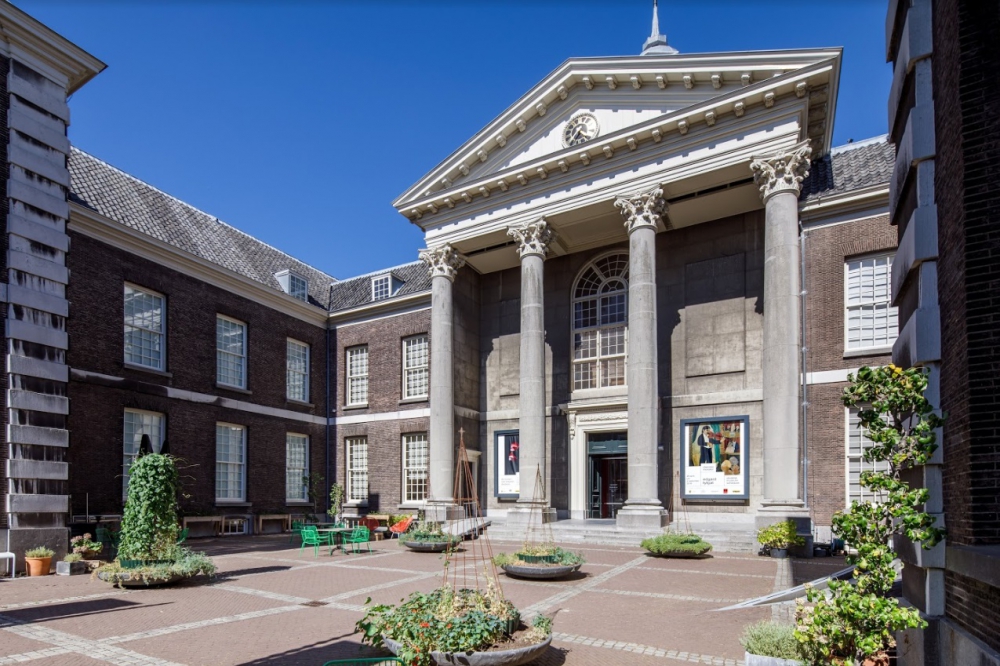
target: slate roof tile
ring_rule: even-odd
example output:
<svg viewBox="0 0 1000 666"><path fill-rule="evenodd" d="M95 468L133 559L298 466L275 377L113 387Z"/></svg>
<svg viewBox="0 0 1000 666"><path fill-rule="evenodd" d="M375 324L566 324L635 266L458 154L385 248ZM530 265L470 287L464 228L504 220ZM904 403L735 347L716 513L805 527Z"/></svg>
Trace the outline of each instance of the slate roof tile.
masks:
<svg viewBox="0 0 1000 666"><path fill-rule="evenodd" d="M427 267L421 260L395 267L389 268L344 280L338 282L331 287L330 311L334 312L348 309L372 303L372 278L382 275L391 274L403 283L395 294L389 300L431 289L431 278Z"/></svg>
<svg viewBox="0 0 1000 666"><path fill-rule="evenodd" d="M804 201L840 194L876 185L889 184L895 160L894 146L883 136L863 141L834 148L830 154L812 162L809 175L803 183L800 199Z"/></svg>

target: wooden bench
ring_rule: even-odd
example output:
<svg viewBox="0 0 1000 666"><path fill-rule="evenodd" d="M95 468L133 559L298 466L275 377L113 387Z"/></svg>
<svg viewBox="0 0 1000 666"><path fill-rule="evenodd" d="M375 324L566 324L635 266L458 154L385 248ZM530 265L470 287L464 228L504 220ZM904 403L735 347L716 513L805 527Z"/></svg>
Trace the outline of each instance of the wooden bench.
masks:
<svg viewBox="0 0 1000 666"><path fill-rule="evenodd" d="M280 520L282 525L282 533L291 531L291 524L292 518L291 514L260 514L255 516L254 527L254 534L263 534L263 525L264 521L276 520Z"/></svg>
<svg viewBox="0 0 1000 666"><path fill-rule="evenodd" d="M214 536L218 536L222 533L223 516L186 516L182 518L182 528L188 528L190 523L210 523Z"/></svg>

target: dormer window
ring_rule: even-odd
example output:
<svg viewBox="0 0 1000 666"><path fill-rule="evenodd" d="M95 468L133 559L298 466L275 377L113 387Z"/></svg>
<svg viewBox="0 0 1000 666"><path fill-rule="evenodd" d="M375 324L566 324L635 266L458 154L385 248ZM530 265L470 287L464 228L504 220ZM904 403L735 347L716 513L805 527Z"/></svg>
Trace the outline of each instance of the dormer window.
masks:
<svg viewBox="0 0 1000 666"><path fill-rule="evenodd" d="M284 270L274 274L281 288L286 293L302 301L308 301L308 281L301 276L288 270Z"/></svg>
<svg viewBox="0 0 1000 666"><path fill-rule="evenodd" d="M384 275L372 278L372 300L376 301L388 298L392 295L392 279L390 275Z"/></svg>

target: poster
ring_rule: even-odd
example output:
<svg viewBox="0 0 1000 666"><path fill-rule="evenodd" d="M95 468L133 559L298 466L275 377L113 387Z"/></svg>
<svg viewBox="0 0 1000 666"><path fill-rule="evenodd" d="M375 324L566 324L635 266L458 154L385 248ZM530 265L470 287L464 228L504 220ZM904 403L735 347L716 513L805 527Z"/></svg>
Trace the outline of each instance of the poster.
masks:
<svg viewBox="0 0 1000 666"><path fill-rule="evenodd" d="M495 433L495 496L502 499L517 499L519 495L519 431L503 431Z"/></svg>
<svg viewBox="0 0 1000 666"><path fill-rule="evenodd" d="M685 419L681 421L681 497L691 499L748 499L748 470L746 465L749 441L749 416L735 416L704 419Z"/></svg>

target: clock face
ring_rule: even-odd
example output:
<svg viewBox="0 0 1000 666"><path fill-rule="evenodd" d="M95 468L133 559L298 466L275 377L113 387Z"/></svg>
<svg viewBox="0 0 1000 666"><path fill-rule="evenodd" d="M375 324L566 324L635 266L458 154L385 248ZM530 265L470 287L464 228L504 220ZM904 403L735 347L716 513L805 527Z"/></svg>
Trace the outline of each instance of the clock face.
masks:
<svg viewBox="0 0 1000 666"><path fill-rule="evenodd" d="M565 147L570 147L581 144L594 138L598 135L599 129L597 120L592 114L584 113L574 117L567 122L563 132L563 143Z"/></svg>

